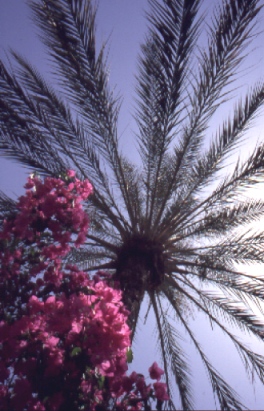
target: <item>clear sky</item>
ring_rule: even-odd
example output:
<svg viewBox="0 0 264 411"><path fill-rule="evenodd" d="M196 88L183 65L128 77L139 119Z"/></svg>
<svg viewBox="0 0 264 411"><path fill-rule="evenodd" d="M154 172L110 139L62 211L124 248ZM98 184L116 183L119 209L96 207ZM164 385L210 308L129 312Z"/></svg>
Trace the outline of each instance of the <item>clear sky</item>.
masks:
<svg viewBox="0 0 264 411"><path fill-rule="evenodd" d="M144 12L148 7L147 0L101 0L99 4L98 17L98 38L100 42L106 40L110 34L109 68L111 84L116 84L118 90L123 97L123 106L120 123L121 145L124 152L129 153L134 161L138 160L134 144L134 125L133 116L135 75L137 71L137 56L140 44L146 31ZM0 0L0 57L7 61L6 53L9 46L25 56L49 78L49 66L46 59L43 48L37 37L25 0ZM264 387L256 383L256 398L250 383L246 378L243 369L240 365L238 356L235 351L217 329L211 330L209 325L201 315L197 313L193 320L193 325L209 356L214 357L216 365L229 380L237 391L241 394L243 402L251 409L263 409L264 399ZM255 49L249 47L250 57L240 74L240 80L237 84L239 88L234 94L244 94L250 84L263 77L264 59L264 35L262 31L259 36L254 42ZM137 339L138 343L132 368L145 374L147 369L155 359L159 360L159 356L155 352L155 334L152 329L152 320L147 326L141 323L141 331ZM189 355L193 369L193 381L196 388L195 392L197 409L206 409L215 408L214 400L204 371L187 339L183 347L188 347ZM23 168L0 158L0 189L13 197L22 194L27 173ZM258 118L245 143L243 150L239 152L243 156L253 149L256 139L264 140L263 124L264 112L262 116ZM203 9L210 15L215 1L205 0ZM249 340L249 345L258 349L259 345L255 340ZM263 28L264 15L262 12L259 30ZM214 126L218 123L222 115L214 119ZM256 195L263 195L260 191ZM226 108L230 110L231 105Z"/></svg>

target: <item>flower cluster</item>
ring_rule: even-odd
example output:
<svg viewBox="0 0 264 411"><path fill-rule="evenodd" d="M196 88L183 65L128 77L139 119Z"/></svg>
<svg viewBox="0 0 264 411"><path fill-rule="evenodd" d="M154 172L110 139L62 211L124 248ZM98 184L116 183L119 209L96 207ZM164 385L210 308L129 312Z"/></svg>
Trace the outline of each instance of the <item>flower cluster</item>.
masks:
<svg viewBox="0 0 264 411"><path fill-rule="evenodd" d="M25 311L25 306L31 295L37 294L45 295L60 286L63 278L62 269L62 260L69 252L73 243L76 248L85 242L89 223L88 217L82 207L82 201L87 199L93 190L91 184L86 180L82 182L74 176L74 171L68 171L65 181L59 178L47 178L43 181L39 178L34 176L30 177L25 187L27 190L25 195L20 197L17 206L17 213L4 222L3 229L0 235L0 256L1 266L0 293L2 297L0 305L0 318L9 321L19 318Z"/></svg>
<svg viewBox="0 0 264 411"><path fill-rule="evenodd" d="M101 281L97 282L90 280L84 292L71 295L67 298L62 292L60 296L50 296L44 302L35 296L30 297L27 307L28 313L12 324L1 323L0 333L2 362L0 377L2 382L11 376L8 385L14 391L10 399L11 409L15 411L42 409L59 409L64 404L71 405L71 409L91 409L91 400L103 392L97 388L98 382L90 370L96 370L96 375L103 377L122 377L127 370L126 353L130 343L130 331L126 323L128 313L121 300L121 292L111 288ZM34 393L38 393L38 399L34 399ZM0 408L5 409L3 403ZM88 408L83 407L90 404Z"/></svg>
<svg viewBox="0 0 264 411"><path fill-rule="evenodd" d="M157 408L161 409L162 401L168 400L167 386L159 380L163 372L155 363L149 368L150 378L157 380L153 385L147 384L143 376L134 372L127 377L127 353L130 346L130 330L127 323L129 313L122 302L122 291L111 286L105 273L97 273L92 279L75 267L63 262L72 245L78 246L84 243L88 228L88 218L81 204L92 192L92 187L88 181L80 182L71 170L65 179L46 178L44 182L35 177L28 179L26 195L19 199L17 214L4 222L3 230L0 234L1 244L0 254L1 270L0 283L4 297L1 303L0 342L0 409L4 411L83 411L112 410L121 411L148 410L150 399L157 399Z"/></svg>

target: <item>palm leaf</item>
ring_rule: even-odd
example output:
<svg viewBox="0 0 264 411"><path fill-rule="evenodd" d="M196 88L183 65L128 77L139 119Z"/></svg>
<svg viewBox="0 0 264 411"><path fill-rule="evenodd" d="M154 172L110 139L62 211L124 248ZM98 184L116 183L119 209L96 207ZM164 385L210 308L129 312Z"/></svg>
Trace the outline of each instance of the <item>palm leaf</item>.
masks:
<svg viewBox="0 0 264 411"><path fill-rule="evenodd" d="M234 111L212 135L208 147L204 149L212 117L228 99L241 63L247 56L246 47L254 37L254 26L261 7L261 0L225 0L216 8L207 30L207 42L200 43L200 32L203 21L201 0L150 0L147 36L141 48L137 86L136 132L141 164L136 165L120 151L118 125L120 99L108 83L107 45L96 46L96 8L91 0L30 0L33 17L51 59L56 86L51 86L29 62L16 52L12 52L14 69L0 62L0 152L4 156L38 171L43 175L61 176L67 168L74 168L79 178L89 178L94 187L94 194L85 206L90 218L90 230L83 249L73 250L68 260L87 272L108 269L119 282L124 294L124 300L131 312L129 321L133 339L137 332L141 306L147 293L154 311L166 378L172 397L175 379L183 409L193 409L190 369L177 326L179 322L191 340L207 372L213 389L223 410L244 409L238 396L215 368L189 325L186 306L199 310L233 342L248 373L255 371L264 384L264 360L238 339L234 330L246 331L263 341L263 318L252 311L252 306L262 309L264 279L236 269L236 263L264 263L264 234L248 230L248 224L260 221L264 213L263 200L244 199L241 195L264 179L264 144L259 144L246 160L237 162L229 175L223 176L226 160L248 136L247 131L264 104L263 82L257 83L245 97L236 103ZM0 194L0 216L2 220L15 210L15 202ZM169 306L177 320L173 322L166 315ZM172 409L176 407L171 400L167 405Z"/></svg>

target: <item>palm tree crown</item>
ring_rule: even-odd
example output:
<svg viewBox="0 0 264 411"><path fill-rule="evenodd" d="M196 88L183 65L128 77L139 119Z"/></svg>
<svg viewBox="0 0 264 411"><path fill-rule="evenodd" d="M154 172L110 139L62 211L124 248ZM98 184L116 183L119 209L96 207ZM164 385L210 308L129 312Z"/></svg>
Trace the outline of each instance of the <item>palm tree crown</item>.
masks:
<svg viewBox="0 0 264 411"><path fill-rule="evenodd" d="M250 350L228 327L226 320L260 338L264 338L264 322L251 310L249 302L256 304L263 299L263 278L253 277L237 270L235 263L264 263L264 237L263 233L241 232L237 229L259 218L264 214L264 201L240 199L237 193L261 181L264 175L264 145L260 144L244 163L238 162L231 174L214 184L228 156L243 138L246 130L264 102L264 83L258 83L242 101L238 102L234 114L227 119L213 137L207 148L203 149L210 119L223 101L243 56L244 47L252 36L252 30L261 6L259 0L222 0L216 9L207 33L207 48L197 48L202 20L200 13L202 0L150 0L149 27L145 41L141 48L137 81L137 141L141 164L137 167L119 149L118 118L121 101L109 87L104 44L98 51L95 35L96 10L91 0L32 0L31 8L55 67L58 90L47 84L38 71L21 56L14 51L15 67L12 73L2 62L0 66L0 149L2 154L28 166L44 175L61 175L69 168L74 168L80 177L89 179L94 187L94 196L86 207L92 223L84 250L71 252L71 260L87 271L108 269L121 284L126 304L131 312L130 323L134 336L142 302L146 293L155 316L166 377L171 390L174 374L183 410L193 409L190 370L175 326L166 314L164 307L165 300L192 342L206 369L222 410L243 408L236 394L210 362L189 323L185 307L202 312L230 338L239 352L246 367L251 366L264 384L264 357ZM3 217L11 201L2 194L0 208Z"/></svg>

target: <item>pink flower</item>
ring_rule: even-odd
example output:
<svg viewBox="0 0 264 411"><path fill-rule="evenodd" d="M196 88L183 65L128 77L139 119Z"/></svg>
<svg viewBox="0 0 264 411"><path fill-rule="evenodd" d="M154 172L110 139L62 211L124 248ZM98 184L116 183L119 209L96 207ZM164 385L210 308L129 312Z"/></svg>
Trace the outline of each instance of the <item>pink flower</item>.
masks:
<svg viewBox="0 0 264 411"><path fill-rule="evenodd" d="M164 371L160 368L159 368L157 363L155 361L149 369L150 378L153 379L155 379L159 381L161 377L164 373Z"/></svg>
<svg viewBox="0 0 264 411"><path fill-rule="evenodd" d="M64 403L63 393L61 392L59 392L55 394L48 400L49 404L49 409L52 411L58 411L63 403Z"/></svg>
<svg viewBox="0 0 264 411"><path fill-rule="evenodd" d="M57 348L58 349L54 349L46 354L47 358L47 366L45 372L45 376L48 377L53 377L59 375L64 359L63 351L62 350Z"/></svg>
<svg viewBox="0 0 264 411"><path fill-rule="evenodd" d="M82 380L81 384L80 385L81 389L84 394L89 394L90 391L91 393L92 389L92 385L90 381Z"/></svg>
<svg viewBox="0 0 264 411"><path fill-rule="evenodd" d="M102 361L100 365L99 371L101 375L106 376L112 377L114 376L114 372L115 370L113 366L109 360L104 360L106 361Z"/></svg>
<svg viewBox="0 0 264 411"><path fill-rule="evenodd" d="M12 403L12 409L15 411L23 411L24 408L28 401L31 397L31 385L28 380L24 379L18 379L15 381L14 388L14 394L15 394L11 401Z"/></svg>
<svg viewBox="0 0 264 411"><path fill-rule="evenodd" d="M45 342L44 347L46 347L50 349L51 350L56 347L60 339L56 337L52 336L51 336L47 338Z"/></svg>
<svg viewBox="0 0 264 411"><path fill-rule="evenodd" d="M28 411L46 411L46 407L39 401L35 400L33 400L29 405Z"/></svg>
<svg viewBox="0 0 264 411"><path fill-rule="evenodd" d="M126 392L130 392L132 389L134 383L133 379L128 376L124 376L122 380L122 384L124 389Z"/></svg>
<svg viewBox="0 0 264 411"><path fill-rule="evenodd" d="M9 372L8 367L7 369L3 361L0 361L0 382L4 382L8 377L9 376Z"/></svg>
<svg viewBox="0 0 264 411"><path fill-rule="evenodd" d="M38 299L35 295L32 295L29 300L29 302L28 306L30 309L31 314L35 314L43 312L44 304L43 302Z"/></svg>
<svg viewBox="0 0 264 411"><path fill-rule="evenodd" d="M67 172L67 176L70 177L74 177L76 173L75 172L74 170L68 170Z"/></svg>
<svg viewBox="0 0 264 411"><path fill-rule="evenodd" d="M147 399L149 392L150 394L151 387L149 384L147 387L145 380L146 379L142 376L141 376L137 379L136 386L137 388L140 393L141 397L145 399L146 397Z"/></svg>
<svg viewBox="0 0 264 411"><path fill-rule="evenodd" d="M82 331L83 327L83 324L79 322L75 321L74 322L73 320L72 325L71 331L74 333L78 334Z"/></svg>
<svg viewBox="0 0 264 411"><path fill-rule="evenodd" d="M138 377L138 375L134 370L129 377L131 381L133 384L137 381Z"/></svg>
<svg viewBox="0 0 264 411"><path fill-rule="evenodd" d="M155 397L156 396L158 400L164 401L169 400L169 397L167 391L167 385L165 383L159 382L157 382L153 384L154 389L155 393Z"/></svg>
<svg viewBox="0 0 264 411"><path fill-rule="evenodd" d="M71 265L65 265L63 259L71 250L73 245L78 247L85 241L90 220L82 207L82 202L94 191L88 180L81 181L76 178L73 169L66 174L71 178L66 181L49 177L43 181L37 177L29 178L26 194L19 199L16 216L5 221L0 236L4 240L5 248L0 250L0 264L2 269L0 283L1 288L7 279L11 279L15 290L23 290L23 303L11 323L0 321L0 382L0 409L4 411L11 408L15 411L57 411L65 406L66 401L85 401L88 410L94 411L98 403L106 408L113 397L121 410L140 410L143 406L140 401L142 396L147 402L153 393L150 385L146 385L145 378L134 372L130 376L126 376L127 367L127 348L131 345L130 338L131 331L127 324L129 313L122 301L122 292L117 288L117 283L112 282L110 274L98 272L91 281L86 273ZM21 299L20 292L10 290L4 296L3 307L12 309ZM166 385L162 383L154 384L158 399L168 399ZM164 372L154 363L149 370L151 378L159 380ZM38 399L43 397L44 392L45 401ZM133 406L128 402L134 400Z"/></svg>
<svg viewBox="0 0 264 411"><path fill-rule="evenodd" d="M76 241L75 242L76 247L79 248L80 246L80 245L84 244L85 240L86 240L86 236L84 232L83 234L82 232L80 233L79 234Z"/></svg>

